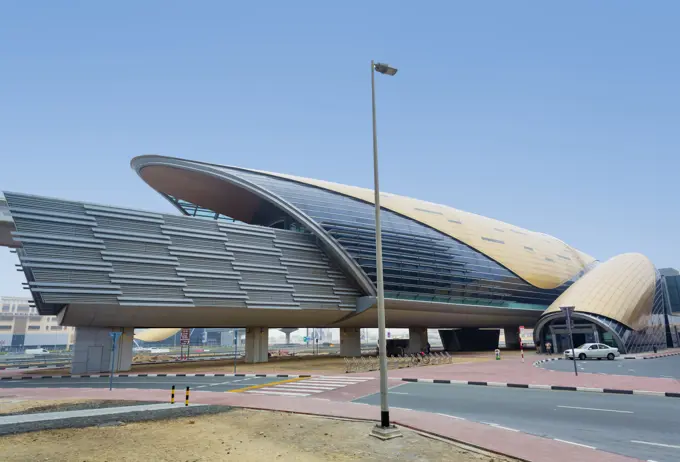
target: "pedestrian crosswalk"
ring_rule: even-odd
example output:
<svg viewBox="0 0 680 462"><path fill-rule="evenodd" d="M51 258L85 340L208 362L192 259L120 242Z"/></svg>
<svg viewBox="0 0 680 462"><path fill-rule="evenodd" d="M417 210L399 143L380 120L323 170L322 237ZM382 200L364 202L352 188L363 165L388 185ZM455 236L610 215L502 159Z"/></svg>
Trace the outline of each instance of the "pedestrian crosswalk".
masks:
<svg viewBox="0 0 680 462"><path fill-rule="evenodd" d="M356 377L334 376L323 376L310 378L295 382L291 382L245 391L245 393L298 397L305 397L334 390L348 386L357 384L374 379L371 377Z"/></svg>

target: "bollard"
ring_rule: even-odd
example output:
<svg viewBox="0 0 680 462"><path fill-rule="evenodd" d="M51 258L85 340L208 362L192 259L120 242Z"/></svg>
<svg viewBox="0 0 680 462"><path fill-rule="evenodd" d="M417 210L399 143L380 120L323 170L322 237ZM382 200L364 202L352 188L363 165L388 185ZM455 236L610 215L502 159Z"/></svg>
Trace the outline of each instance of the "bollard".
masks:
<svg viewBox="0 0 680 462"><path fill-rule="evenodd" d="M190 405L189 404L189 398L190 388L188 385L186 388L185 405L186 406Z"/></svg>
<svg viewBox="0 0 680 462"><path fill-rule="evenodd" d="M496 360L500 360L501 358L500 351L501 350L497 349L495 351L495 358Z"/></svg>
<svg viewBox="0 0 680 462"><path fill-rule="evenodd" d="M173 404L175 403L175 386L173 385L171 389L171 398L170 403Z"/></svg>

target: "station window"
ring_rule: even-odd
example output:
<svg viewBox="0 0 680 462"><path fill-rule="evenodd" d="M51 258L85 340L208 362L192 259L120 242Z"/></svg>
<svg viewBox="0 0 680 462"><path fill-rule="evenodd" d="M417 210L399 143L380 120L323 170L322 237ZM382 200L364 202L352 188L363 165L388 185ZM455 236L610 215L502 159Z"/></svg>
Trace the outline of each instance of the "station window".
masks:
<svg viewBox="0 0 680 462"><path fill-rule="evenodd" d="M481 237L483 240L500 244L504 244L504 241L496 239L485 237Z"/></svg>
<svg viewBox="0 0 680 462"><path fill-rule="evenodd" d="M440 215L444 215L441 212L433 211L425 209L419 208L415 208L415 210L432 214Z"/></svg>

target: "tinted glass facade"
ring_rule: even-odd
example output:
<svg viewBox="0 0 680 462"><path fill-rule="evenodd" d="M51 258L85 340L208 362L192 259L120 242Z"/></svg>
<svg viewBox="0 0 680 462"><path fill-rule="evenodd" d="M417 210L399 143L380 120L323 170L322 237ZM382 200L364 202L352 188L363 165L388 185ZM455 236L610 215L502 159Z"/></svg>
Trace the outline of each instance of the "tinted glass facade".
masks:
<svg viewBox="0 0 680 462"><path fill-rule="evenodd" d="M680 276L675 275L673 276L665 276L665 279L667 287L671 311L677 315L680 315Z"/></svg>
<svg viewBox="0 0 680 462"><path fill-rule="evenodd" d="M535 288L489 258L464 244L424 225L390 211L382 210L384 276L386 296L390 298L402 298L441 302L490 305L544 310L570 283L556 289L548 290ZM342 195L291 181L235 169L223 168L229 173L256 184L274 193L299 209L321 225L335 240L343 246L375 284L376 279L374 206Z"/></svg>

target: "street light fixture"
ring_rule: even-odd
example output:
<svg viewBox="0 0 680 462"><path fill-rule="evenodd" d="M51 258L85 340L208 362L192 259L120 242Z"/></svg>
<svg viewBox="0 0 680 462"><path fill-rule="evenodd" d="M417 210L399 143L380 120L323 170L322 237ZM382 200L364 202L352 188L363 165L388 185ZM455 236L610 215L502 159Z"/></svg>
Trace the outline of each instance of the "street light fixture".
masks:
<svg viewBox="0 0 680 462"><path fill-rule="evenodd" d="M388 405L387 374L386 338L385 332L386 328L384 298L384 287L380 212L380 202L377 137L376 120L375 81L375 71L386 75L393 76L397 73L397 69L385 64L371 62L372 117L373 135L374 188L375 200L376 254L377 280L377 302L379 337L380 392L381 400L381 423L373 428L372 435L385 440L402 436L395 426L390 426L389 409Z"/></svg>

